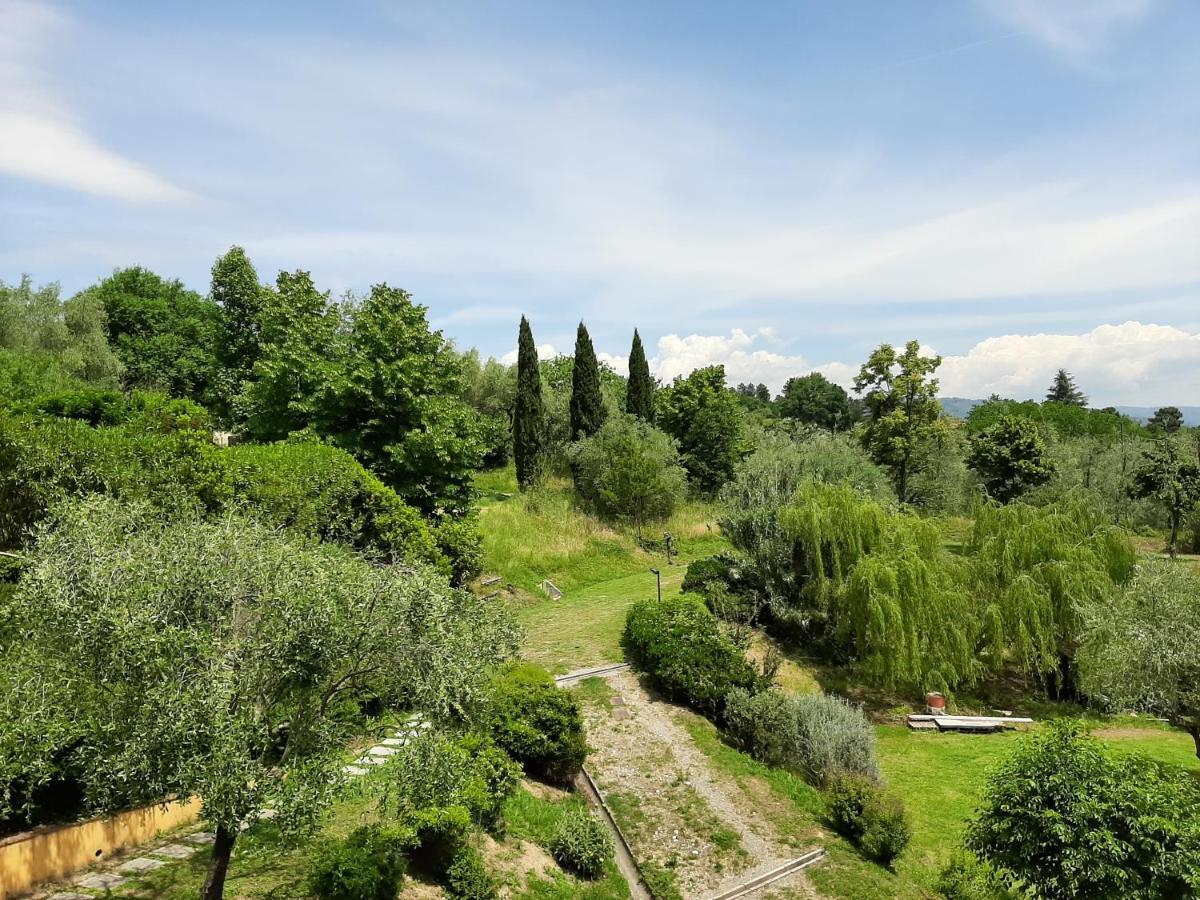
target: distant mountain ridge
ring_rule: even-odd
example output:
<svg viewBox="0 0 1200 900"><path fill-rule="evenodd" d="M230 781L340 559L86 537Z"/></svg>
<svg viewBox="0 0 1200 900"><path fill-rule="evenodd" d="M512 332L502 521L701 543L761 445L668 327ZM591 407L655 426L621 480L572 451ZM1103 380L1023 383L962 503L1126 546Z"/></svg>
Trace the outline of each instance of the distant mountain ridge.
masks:
<svg viewBox="0 0 1200 900"><path fill-rule="evenodd" d="M956 418L965 418L974 407L985 402L981 399L975 399L955 397L938 398L945 413ZM1147 422L1159 406L1114 406L1117 411L1143 423ZM1180 406L1180 410L1183 415L1185 424L1189 426L1200 425L1200 406Z"/></svg>

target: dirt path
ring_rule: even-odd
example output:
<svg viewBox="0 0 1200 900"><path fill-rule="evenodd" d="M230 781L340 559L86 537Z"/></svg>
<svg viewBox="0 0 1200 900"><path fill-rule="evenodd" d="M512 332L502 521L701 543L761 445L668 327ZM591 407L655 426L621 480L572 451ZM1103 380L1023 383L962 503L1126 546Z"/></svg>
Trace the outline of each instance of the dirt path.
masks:
<svg viewBox="0 0 1200 900"><path fill-rule="evenodd" d="M650 698L631 672L620 672L607 678L613 692L608 708L594 704L588 707L589 744L594 748L588 764L642 863L673 872L680 890L688 900L710 897L772 869L798 855L795 848L782 842L765 819L756 815L752 803L738 787L713 770L707 759L693 744L687 731L675 720L676 707ZM796 896L816 896L801 873L786 882Z"/></svg>

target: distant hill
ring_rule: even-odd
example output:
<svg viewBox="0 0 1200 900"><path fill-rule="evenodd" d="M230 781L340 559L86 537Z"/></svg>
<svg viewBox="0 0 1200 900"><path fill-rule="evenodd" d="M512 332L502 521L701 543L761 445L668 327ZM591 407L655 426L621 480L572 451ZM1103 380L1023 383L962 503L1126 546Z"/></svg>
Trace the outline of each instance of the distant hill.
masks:
<svg viewBox="0 0 1200 900"><path fill-rule="evenodd" d="M985 400L954 397L938 398L945 413L956 418L965 418L974 407L984 402ZM1155 406L1115 406L1117 411L1138 421L1145 423L1159 407ZM1200 425L1200 406L1185 406L1179 407L1183 415L1185 424L1189 426Z"/></svg>

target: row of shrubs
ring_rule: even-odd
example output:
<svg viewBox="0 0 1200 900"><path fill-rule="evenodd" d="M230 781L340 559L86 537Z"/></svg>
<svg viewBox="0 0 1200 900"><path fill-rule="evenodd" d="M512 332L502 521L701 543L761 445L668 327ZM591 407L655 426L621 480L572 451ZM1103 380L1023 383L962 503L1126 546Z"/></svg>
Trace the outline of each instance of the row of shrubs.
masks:
<svg viewBox="0 0 1200 900"><path fill-rule="evenodd" d="M305 537L344 544L366 554L389 560L424 561L440 569L456 584L464 583L480 571L481 555L474 522L444 516L430 523L345 451L315 442L242 445L222 450L211 443L207 412L186 400L170 400L159 394L82 391L36 399L21 411L0 416L0 547L20 547L54 504L65 497L94 493L146 501L170 510L189 506L216 513L234 505Z"/></svg>
<svg viewBox="0 0 1200 900"><path fill-rule="evenodd" d="M739 645L723 630L721 622L700 598L686 594L661 601L645 601L634 604L628 612L622 642L627 659L667 698L690 706L723 728L729 741L766 764L794 771L826 791L829 822L872 859L888 866L903 850L912 836L903 804L880 784L873 729L861 710L841 698L824 694L794 696L773 689L768 678L747 660Z"/></svg>
<svg viewBox="0 0 1200 900"><path fill-rule="evenodd" d="M410 744L382 773L383 786L378 811L383 821L358 828L344 840L326 842L315 855L308 878L311 892L322 900L393 899L410 866L439 882L450 896L467 900L491 900L498 891L473 840L474 829L502 835L504 806L518 788L523 773L559 784L569 784L581 768L587 751L580 708L573 694L558 688L546 671L530 664L511 663L494 676L487 704L469 731L453 739L428 733ZM585 879L599 878L614 851L606 829L590 815L580 812L562 816L547 847L561 867Z"/></svg>

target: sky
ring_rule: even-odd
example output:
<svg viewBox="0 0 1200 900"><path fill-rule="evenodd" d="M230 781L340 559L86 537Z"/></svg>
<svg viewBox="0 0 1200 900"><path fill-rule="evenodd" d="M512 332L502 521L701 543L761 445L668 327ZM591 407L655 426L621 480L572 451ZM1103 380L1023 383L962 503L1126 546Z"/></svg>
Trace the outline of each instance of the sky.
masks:
<svg viewBox="0 0 1200 900"><path fill-rule="evenodd" d="M782 382L815 369L846 385L875 345L915 339L942 356L941 395L1041 397L1057 367L1067 367L1096 404L1200 404L1200 4L1193 0L928 0L924 2L516 2L173 3L0 1L0 280L58 281L71 293L123 266L140 264L206 292L212 261L232 244L244 245L265 281L281 270L306 269L335 296L383 282L407 288L455 343L501 358L514 349L519 316L527 314L543 352L571 352L576 324L584 319L602 356L621 369L636 326L660 378L723 362L730 381Z"/></svg>

